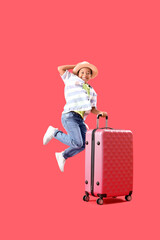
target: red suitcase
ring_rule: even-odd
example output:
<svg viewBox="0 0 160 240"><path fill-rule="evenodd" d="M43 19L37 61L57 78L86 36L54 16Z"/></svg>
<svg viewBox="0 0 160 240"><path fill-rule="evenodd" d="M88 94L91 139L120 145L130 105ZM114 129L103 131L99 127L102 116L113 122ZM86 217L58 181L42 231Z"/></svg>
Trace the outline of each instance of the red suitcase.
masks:
<svg viewBox="0 0 160 240"><path fill-rule="evenodd" d="M100 197L97 200L97 204L103 205L103 197L110 197L125 196L126 201L130 201L133 189L133 138L131 130L120 130L112 129L107 127L107 123L108 117L106 117L106 128L98 128L99 124L99 117L102 115L97 115L97 128L93 130L88 130L86 134L85 164L85 194L83 200L89 202L89 195Z"/></svg>

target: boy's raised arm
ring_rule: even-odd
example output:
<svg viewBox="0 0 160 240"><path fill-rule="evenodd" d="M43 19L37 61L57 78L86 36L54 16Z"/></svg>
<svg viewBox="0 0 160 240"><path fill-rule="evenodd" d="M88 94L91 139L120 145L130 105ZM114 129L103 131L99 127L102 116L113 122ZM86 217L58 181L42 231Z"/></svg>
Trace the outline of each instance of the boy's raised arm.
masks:
<svg viewBox="0 0 160 240"><path fill-rule="evenodd" d="M66 70L72 69L77 65L61 65L63 66L58 66L58 70L61 76L62 75L64 74Z"/></svg>

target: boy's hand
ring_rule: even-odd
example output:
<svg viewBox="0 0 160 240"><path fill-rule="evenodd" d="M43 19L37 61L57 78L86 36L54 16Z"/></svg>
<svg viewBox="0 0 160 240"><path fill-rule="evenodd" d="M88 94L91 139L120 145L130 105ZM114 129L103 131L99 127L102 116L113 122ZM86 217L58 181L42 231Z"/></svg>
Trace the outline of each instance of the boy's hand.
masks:
<svg viewBox="0 0 160 240"><path fill-rule="evenodd" d="M108 116L107 112L103 112L99 113L102 114L102 117L107 117Z"/></svg>
<svg viewBox="0 0 160 240"><path fill-rule="evenodd" d="M96 107L92 107L91 113L92 111L92 113L97 115L101 114L103 116L101 117L105 117L108 116L107 112L103 112L96 109Z"/></svg>

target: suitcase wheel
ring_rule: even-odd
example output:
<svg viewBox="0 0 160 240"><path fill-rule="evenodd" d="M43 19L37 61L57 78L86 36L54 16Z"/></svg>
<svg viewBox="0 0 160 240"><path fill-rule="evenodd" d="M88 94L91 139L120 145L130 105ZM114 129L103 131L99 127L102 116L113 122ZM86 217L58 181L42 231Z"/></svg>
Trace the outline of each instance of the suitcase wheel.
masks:
<svg viewBox="0 0 160 240"><path fill-rule="evenodd" d="M102 198L98 198L97 200L97 204L102 205L103 205L103 199Z"/></svg>
<svg viewBox="0 0 160 240"><path fill-rule="evenodd" d="M88 202L89 200L89 196L88 195L84 195L83 198L84 201Z"/></svg>
<svg viewBox="0 0 160 240"><path fill-rule="evenodd" d="M132 196L130 195L126 195L125 198L126 201L131 201L132 200Z"/></svg>

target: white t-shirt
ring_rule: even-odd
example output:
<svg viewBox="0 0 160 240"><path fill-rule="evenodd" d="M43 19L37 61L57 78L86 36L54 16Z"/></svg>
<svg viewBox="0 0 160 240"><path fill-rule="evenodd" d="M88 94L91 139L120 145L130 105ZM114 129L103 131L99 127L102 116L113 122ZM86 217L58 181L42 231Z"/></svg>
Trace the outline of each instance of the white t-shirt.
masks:
<svg viewBox="0 0 160 240"><path fill-rule="evenodd" d="M64 82L65 86L64 92L65 96L66 104L65 104L63 113L66 113L72 111L85 111L84 118L85 119L90 112L92 108L92 107L96 107L97 101L97 95L95 91L91 86L90 91L90 96L88 96L87 92L83 87L84 81L76 75L66 70L65 72L61 77Z"/></svg>

